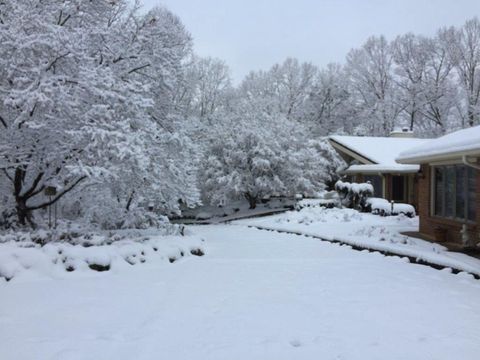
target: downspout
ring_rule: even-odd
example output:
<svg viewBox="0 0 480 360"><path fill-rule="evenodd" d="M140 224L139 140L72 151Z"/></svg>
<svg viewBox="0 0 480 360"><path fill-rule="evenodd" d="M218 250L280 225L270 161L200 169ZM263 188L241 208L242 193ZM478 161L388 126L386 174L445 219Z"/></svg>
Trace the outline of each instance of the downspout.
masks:
<svg viewBox="0 0 480 360"><path fill-rule="evenodd" d="M462 161L464 165L474 168L478 170L480 170L480 165L472 163L469 161L468 160L466 155L463 155L462 157Z"/></svg>

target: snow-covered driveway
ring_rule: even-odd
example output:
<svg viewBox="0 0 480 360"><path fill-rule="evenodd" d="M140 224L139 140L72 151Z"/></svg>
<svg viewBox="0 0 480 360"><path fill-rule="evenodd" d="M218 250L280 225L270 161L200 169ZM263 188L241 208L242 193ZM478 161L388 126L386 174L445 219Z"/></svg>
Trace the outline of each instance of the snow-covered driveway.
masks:
<svg viewBox="0 0 480 360"><path fill-rule="evenodd" d="M305 237L249 229L241 225L219 225L192 228L207 239L207 256L186 258L171 264L145 263L119 273L93 273L82 278L55 280L51 279L0 283L0 360L17 359L136 359L274 360L289 359L446 359L476 360L480 351L480 282L462 274L454 275L422 266L409 264L398 258L385 257L377 253L364 253Z"/></svg>

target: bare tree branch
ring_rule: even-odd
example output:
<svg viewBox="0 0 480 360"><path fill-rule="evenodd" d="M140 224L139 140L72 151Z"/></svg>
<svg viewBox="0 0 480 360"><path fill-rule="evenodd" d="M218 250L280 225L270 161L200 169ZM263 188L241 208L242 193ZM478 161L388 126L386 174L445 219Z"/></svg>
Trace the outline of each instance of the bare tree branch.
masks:
<svg viewBox="0 0 480 360"><path fill-rule="evenodd" d="M27 210L31 211L41 209L51 205L57 202L61 198L76 187L79 183L87 178L87 176L82 176L73 183L68 187L58 194L55 198L50 201L46 202L42 204L29 207L27 207Z"/></svg>
<svg viewBox="0 0 480 360"><path fill-rule="evenodd" d="M70 52L67 52L66 54L60 55L53 60L48 66L45 71L47 72L53 68L55 66L57 62L63 58L64 58L70 54Z"/></svg>
<svg viewBox="0 0 480 360"><path fill-rule="evenodd" d="M2 169L2 170L5 175L12 183L14 182L13 178L9 175L6 169Z"/></svg>
<svg viewBox="0 0 480 360"><path fill-rule="evenodd" d="M34 193L38 185L42 178L43 178L44 174L43 172L40 172L34 180L31 186L24 194L20 195L22 198L27 199L33 196L32 194Z"/></svg>
<svg viewBox="0 0 480 360"><path fill-rule="evenodd" d="M128 70L128 74L129 74L139 71L143 69L151 66L151 64L146 64L141 66L140 66L133 69L129 71Z"/></svg>
<svg viewBox="0 0 480 360"><path fill-rule="evenodd" d="M9 128L8 127L6 122L2 116L0 116L0 121L5 128Z"/></svg>

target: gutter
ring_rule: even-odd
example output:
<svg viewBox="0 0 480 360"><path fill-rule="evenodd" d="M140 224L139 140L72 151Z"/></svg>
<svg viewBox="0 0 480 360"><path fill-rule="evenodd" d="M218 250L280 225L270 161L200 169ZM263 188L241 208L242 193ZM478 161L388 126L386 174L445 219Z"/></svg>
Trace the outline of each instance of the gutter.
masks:
<svg viewBox="0 0 480 360"><path fill-rule="evenodd" d="M465 156L474 156L478 157L480 149L473 149L475 150L461 151L456 151L448 153L444 153L436 155L432 155L411 157L398 157L395 161L401 164L423 164L432 163L438 161L454 160L455 159L462 158Z"/></svg>
<svg viewBox="0 0 480 360"><path fill-rule="evenodd" d="M467 155L463 155L462 157L462 161L464 165L471 167L475 169L480 170L480 165L475 163L472 163L468 160Z"/></svg>
<svg viewBox="0 0 480 360"><path fill-rule="evenodd" d="M419 169L415 170L398 169L382 170L375 169L371 170L365 170L359 169L351 170L350 171L348 167L347 169L337 172L342 175L351 175L360 174L369 175L396 174L415 174L419 172Z"/></svg>

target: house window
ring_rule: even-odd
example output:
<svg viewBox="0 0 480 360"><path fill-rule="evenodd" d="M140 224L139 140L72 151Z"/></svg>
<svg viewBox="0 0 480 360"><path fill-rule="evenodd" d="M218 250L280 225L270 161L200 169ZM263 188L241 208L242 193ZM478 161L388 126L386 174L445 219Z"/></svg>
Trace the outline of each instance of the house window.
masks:
<svg viewBox="0 0 480 360"><path fill-rule="evenodd" d="M377 175L365 175L364 177L364 181L366 182L370 182L374 189L374 196L377 197L383 197L383 184L382 177Z"/></svg>
<svg viewBox="0 0 480 360"><path fill-rule="evenodd" d="M434 204L433 209L436 216L462 220L466 220L475 221L476 215L476 204L475 200L476 192L476 178L475 169L462 165L451 165L447 166L434 167L434 179L433 186Z"/></svg>

